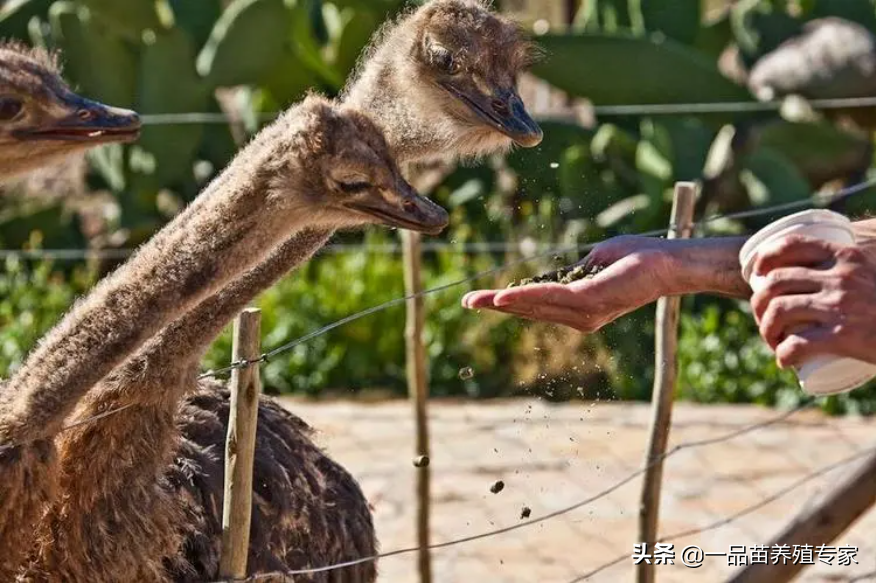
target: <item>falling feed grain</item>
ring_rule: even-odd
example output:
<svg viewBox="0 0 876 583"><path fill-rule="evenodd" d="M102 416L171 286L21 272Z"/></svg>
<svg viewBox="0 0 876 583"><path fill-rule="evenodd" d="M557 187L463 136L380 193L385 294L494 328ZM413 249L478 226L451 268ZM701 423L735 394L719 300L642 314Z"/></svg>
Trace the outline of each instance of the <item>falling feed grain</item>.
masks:
<svg viewBox="0 0 876 583"><path fill-rule="evenodd" d="M423 468L429 466L430 460L428 456L424 455L420 455L413 460L413 465L418 468Z"/></svg>
<svg viewBox="0 0 876 583"><path fill-rule="evenodd" d="M503 481L502 480L498 480L491 485L490 490L493 494L497 494L503 490L505 485Z"/></svg>
<svg viewBox="0 0 876 583"><path fill-rule="evenodd" d="M458 373L458 377L462 380L468 380L474 377L474 372L472 367L465 367L460 369Z"/></svg>

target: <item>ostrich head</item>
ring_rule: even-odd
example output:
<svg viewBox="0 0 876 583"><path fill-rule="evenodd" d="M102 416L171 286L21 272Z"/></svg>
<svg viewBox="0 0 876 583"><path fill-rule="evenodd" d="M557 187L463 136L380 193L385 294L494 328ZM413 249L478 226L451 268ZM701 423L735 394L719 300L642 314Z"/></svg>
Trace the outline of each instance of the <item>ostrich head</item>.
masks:
<svg viewBox="0 0 876 583"><path fill-rule="evenodd" d="M0 44L0 178L8 179L100 144L132 141L138 137L140 129L139 118L135 112L111 107L82 97L70 90L63 80L55 59L44 51L12 43Z"/></svg>
<svg viewBox="0 0 876 583"><path fill-rule="evenodd" d="M481 0L433 0L388 26L377 35L370 49L365 52L344 96L345 101L366 110L382 125L398 157L403 161L446 157L450 155L477 156L504 150L514 145L531 148L541 143L542 131L528 113L516 89L518 76L530 65L534 52L519 26L489 10L488 3Z"/></svg>
<svg viewBox="0 0 876 583"><path fill-rule="evenodd" d="M419 195L403 177L380 128L367 116L351 106L340 106L313 94L289 112L289 119L300 123L303 117L308 117L293 131L281 122L274 127L278 140L268 139L277 155L278 167L270 163L264 167L271 175L271 189L281 198L285 193L296 192L309 212L311 225L350 228L371 224L376 224L433 234L439 234L449 222L448 214L442 207ZM283 152L293 148L304 155L294 157L295 163L288 164Z"/></svg>

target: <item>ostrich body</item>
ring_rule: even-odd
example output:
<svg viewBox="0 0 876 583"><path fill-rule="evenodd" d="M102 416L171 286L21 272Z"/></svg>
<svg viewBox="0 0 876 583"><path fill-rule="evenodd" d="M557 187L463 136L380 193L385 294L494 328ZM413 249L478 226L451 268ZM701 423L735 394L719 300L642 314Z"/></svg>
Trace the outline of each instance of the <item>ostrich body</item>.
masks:
<svg viewBox="0 0 876 583"><path fill-rule="evenodd" d="M138 137L140 129L139 118L135 112L105 105L85 98L71 91L62 78L56 58L48 52L15 43L1 43L0 48L0 182L7 182L38 168L58 162L66 157L105 143L132 141Z"/></svg>
<svg viewBox="0 0 876 583"><path fill-rule="evenodd" d="M61 502L53 507L45 524L44 567L52 573L71 551L85 554L96 513L123 517L129 526L112 529L114 545L86 551L104 570L105 580L118 580L143 571L142 556L155 557L148 578L157 578L159 573L179 581L208 579L217 575L222 505L222 459L228 411L227 392L215 381L196 381L199 360L213 339L253 297L310 257L332 236L334 228L311 228L287 239L262 262L167 326L130 359L85 396L73 417L73 421L125 406L126 410L61 435ZM475 156L506 149L515 141L527 147L539 143L542 133L520 104L513 83L529 49L516 26L488 11L483 3L469 0L437 0L403 17L380 33L345 95L347 104L356 104L386 132L391 152L403 163L424 159ZM313 446L307 427L264 397L260 405L255 474L255 502L248 569L250 573L325 565L373 555L377 549L370 512L355 480ZM371 562L356 567L315 575L311 581L372 581L377 574ZM414 68L398 68L400 46L418 63ZM499 112L486 113L479 104L492 102ZM383 100L387 78L394 95ZM429 131L440 125L442 139L438 140ZM100 476L83 484L82 475ZM117 455L105 455L108 442ZM433 117L424 116L419 108L428 108ZM454 62L434 56L447 53ZM124 551L136 547L136 558ZM421 91L422 84L430 84L433 90ZM507 111L498 102L504 97Z"/></svg>
<svg viewBox="0 0 876 583"><path fill-rule="evenodd" d="M60 513L50 510L39 529L34 557L27 568L27 578L61 580L126 580L134 573L152 581L162 573L164 558L180 555L180 548L163 547L157 556L144 551L146 541L135 536L136 546L124 549L116 542L138 529L115 510L137 513L142 509L125 505L138 497L135 492L118 493L118 497L101 499L100 492L84 484L94 477L94 465L79 465L75 483L63 490L65 470L84 460L117 458L111 469L143 477L153 462L129 457L105 449L128 439L126 427L101 425L96 445L102 451L92 457L68 448L63 458L58 497L52 497L56 457L52 437L90 387L143 345L154 334L257 261L285 238L308 227L332 229L379 223L434 232L446 225L447 212L415 193L399 174L378 128L365 115L312 96L260 132L198 198L147 243L118 270L100 282L88 296L78 302L38 346L3 388L0 424L0 466L5 474L0 497L0 510L13 517L22 508L33 509L22 523L32 525L39 509L54 501L54 509L74 508L78 514L93 504L94 514L80 517L84 531L53 519ZM155 506L156 514L142 516L142 526L169 535L185 528L187 516L176 515L174 504ZM20 569L14 552L0 558L0 575L10 575ZM135 552L139 565L120 574L115 568L127 558L133 562ZM47 489L34 490L30 483L38 475ZM153 489L165 486L161 474L148 485ZM159 450L171 445L166 439L148 444ZM3 531L3 546L22 544L9 539ZM92 561L92 557L106 558L108 562Z"/></svg>

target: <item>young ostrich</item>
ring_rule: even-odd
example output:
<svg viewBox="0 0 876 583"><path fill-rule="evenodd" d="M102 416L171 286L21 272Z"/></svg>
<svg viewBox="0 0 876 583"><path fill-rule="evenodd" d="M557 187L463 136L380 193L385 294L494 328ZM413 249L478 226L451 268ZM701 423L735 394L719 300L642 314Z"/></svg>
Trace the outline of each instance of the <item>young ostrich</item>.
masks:
<svg viewBox="0 0 876 583"><path fill-rule="evenodd" d="M252 298L312 256L332 236L332 229L309 229L288 239L262 263L167 327L130 360L87 395L73 419L82 419L127 405L127 410L62 436L62 492L69 492L51 513L52 552L61 556L90 532L93 513L107 508L139 526L113 531L117 549L142 548L143 539L155 540L159 552L142 554L166 557L165 563L175 579L216 577L221 529L223 452L228 410L228 394L216 381L195 381L199 362L212 340ZM362 108L389 134L389 146L401 163L433 158L471 157L506 149L514 142L529 147L541 141L541 131L520 103L513 82L528 62L529 46L515 25L490 12L481 1L438 0L406 15L380 32L345 94L346 102ZM375 554L376 546L370 513L355 480L314 447L305 424L266 398L261 402L254 482L256 486L249 568L250 573L330 564ZM188 529L182 557L173 554L179 532L172 524L151 523L152 508L171 507L183 498ZM344 581L372 581L375 567L368 563L339 572ZM117 566L120 577L142 567L119 559L118 554L99 559ZM105 456L106 431L126 437L112 443L116 456ZM83 485L84 472L99 477ZM440 140L429 129L441 127ZM64 535L72 542L57 545Z"/></svg>
<svg viewBox="0 0 876 583"><path fill-rule="evenodd" d="M87 540L97 511L125 517L126 525L113 530L114 546L105 557L87 548L95 563L112 565L117 579L143 568L141 559L117 551L136 547L139 556L164 557L164 565L176 580L211 578L217 573L222 501L222 459L229 397L217 382L196 382L198 363L212 340L253 297L311 256L329 239L333 230L315 228L291 237L263 262L163 330L136 355L86 396L73 419L82 419L127 405L127 410L61 436L62 475L60 503L51 511L45 551L60 560ZM411 13L381 32L344 97L365 110L390 136L390 148L402 163L428 158L480 155L507 148L514 140L527 147L539 143L542 133L520 104L513 82L527 61L528 46L516 26L488 11L482 2L439 0ZM368 506L354 480L315 448L303 423L266 399L261 403L254 484L256 488L249 570L254 572L324 565L375 554L376 545ZM345 581L371 581L376 576L372 563L339 572ZM107 433L125 437L111 442L115 456L106 456ZM410 63L395 53L403 42L413 59ZM154 520L158 508L177 508L177 514L161 510L164 522ZM181 525L185 525L184 551L178 555ZM388 77L395 95L382 99ZM441 140L435 140L428 127L442 127ZM143 539L156 542L149 551L143 552ZM97 477L85 485L80 477L86 473ZM498 103L496 95L506 99L507 110ZM420 113L424 107L433 113L428 119ZM425 92L423 86L442 88Z"/></svg>
<svg viewBox="0 0 876 583"><path fill-rule="evenodd" d="M55 163L68 156L105 143L134 141L138 136L141 128L136 112L112 107L86 99L71 91L62 78L59 65L55 56L43 50L9 42L0 44L0 183L7 182L35 169Z"/></svg>
<svg viewBox="0 0 876 583"><path fill-rule="evenodd" d="M335 229L375 223L432 232L441 231L448 220L444 209L417 195L400 175L378 127L355 109L338 107L320 97L310 97L259 133L193 203L137 251L129 260L77 303L41 342L0 393L0 463L4 478L0 488L0 538L4 551L0 560L0 580L10 580L20 569L22 553L33 548L33 526L53 497L56 457L52 437L88 389L141 346L152 335L253 264L285 238L308 227ZM27 569L28 578L70 580L121 580L162 578L162 555L146 551L149 535L169 536L187 523L174 504L155 507L153 515L136 515L144 509L128 507L122 495L119 510L103 507L87 518L87 528L55 541L54 523L38 532L39 540ZM99 457L118 457L114 470L139 473L137 459L128 458L116 445L129 438L124 428L102 426ZM118 578L114 573L116 566L100 559L132 558L134 552L142 559ZM136 547L119 549L115 533L139 530ZM91 465L78 473L79 483L99 478ZM76 487L61 491L61 508L76 494Z"/></svg>

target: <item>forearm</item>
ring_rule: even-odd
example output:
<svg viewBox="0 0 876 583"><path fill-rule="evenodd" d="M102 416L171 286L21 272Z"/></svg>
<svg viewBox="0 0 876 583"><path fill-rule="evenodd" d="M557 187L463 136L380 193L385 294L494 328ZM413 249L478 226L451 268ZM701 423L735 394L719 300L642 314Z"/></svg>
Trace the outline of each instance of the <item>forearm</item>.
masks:
<svg viewBox="0 0 876 583"><path fill-rule="evenodd" d="M714 238L666 241L669 245L670 281L668 285L672 294L677 295L700 293L710 293L744 299L750 297L751 289L742 277L738 254L747 237L717 237ZM874 223L874 234L876 234L876 223Z"/></svg>
<svg viewBox="0 0 876 583"><path fill-rule="evenodd" d="M672 293L676 295L699 293L713 293L747 300L751 295L751 289L742 277L738 257L739 252L747 236L667 241L672 269L671 278ZM876 256L876 218L854 221L853 228L858 245Z"/></svg>

